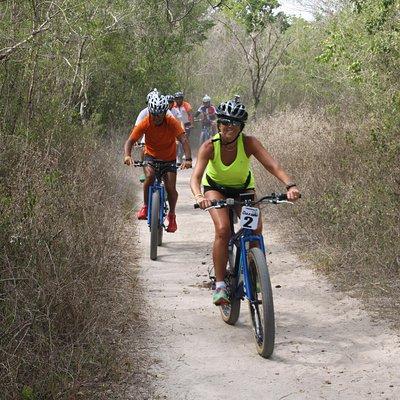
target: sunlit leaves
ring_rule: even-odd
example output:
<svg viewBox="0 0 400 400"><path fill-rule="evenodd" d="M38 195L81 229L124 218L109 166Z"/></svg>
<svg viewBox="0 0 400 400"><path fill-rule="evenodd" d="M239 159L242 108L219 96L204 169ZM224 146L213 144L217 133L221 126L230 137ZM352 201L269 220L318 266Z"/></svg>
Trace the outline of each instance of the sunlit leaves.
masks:
<svg viewBox="0 0 400 400"><path fill-rule="evenodd" d="M229 0L224 3L223 11L226 15L234 19L244 26L247 32L258 32L264 30L268 24L270 24L277 19L276 10L279 6L279 2L276 0L245 0L239 1L233 0Z"/></svg>

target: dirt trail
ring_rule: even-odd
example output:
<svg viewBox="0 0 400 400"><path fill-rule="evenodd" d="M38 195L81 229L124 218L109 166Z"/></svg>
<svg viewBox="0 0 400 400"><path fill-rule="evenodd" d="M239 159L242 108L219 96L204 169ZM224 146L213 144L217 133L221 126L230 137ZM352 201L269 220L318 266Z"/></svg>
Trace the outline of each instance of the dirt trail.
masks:
<svg viewBox="0 0 400 400"><path fill-rule="evenodd" d="M226 325L220 318L218 309L211 302L211 291L204 286L208 280L207 269L211 264L210 245L214 236L210 218L205 212L194 211L188 183L191 171L181 171L178 176L178 190L180 194L177 210L178 231L174 234L164 233L164 245L160 248L158 261L149 261L149 234L145 221L139 225L140 243L144 250L140 263L139 277L145 288L145 298L148 303L147 314L151 328L147 342L155 361L149 369L154 378L155 394L150 398L177 400L205 400L217 398L221 400L265 399L269 400L296 399L400 399L400 338L389 330L384 322L372 320L361 308L357 301L333 290L327 282L314 274L299 261L295 254L288 252L278 233L278 229L266 218L265 235L268 248L271 277L273 286L277 328L276 345L273 357L269 360L262 359L255 350L247 305L243 303L239 323L234 327Z"/></svg>

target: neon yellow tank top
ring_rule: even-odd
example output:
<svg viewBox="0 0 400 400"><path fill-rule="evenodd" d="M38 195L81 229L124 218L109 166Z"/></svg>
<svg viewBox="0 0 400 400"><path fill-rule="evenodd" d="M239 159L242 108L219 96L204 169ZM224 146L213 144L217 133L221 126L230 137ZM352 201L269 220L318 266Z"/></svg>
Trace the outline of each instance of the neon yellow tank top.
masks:
<svg viewBox="0 0 400 400"><path fill-rule="evenodd" d="M213 142L214 157L208 163L202 179L202 185L207 186L212 186L207 179L207 175L220 186L242 189L250 173L251 177L250 181L246 187L247 188L251 189L255 187L254 176L250 167L250 161L245 152L242 133L240 134L237 140L237 155L234 161L228 166L224 164L221 159L221 142L220 140ZM212 139L220 139L220 134L218 132Z"/></svg>

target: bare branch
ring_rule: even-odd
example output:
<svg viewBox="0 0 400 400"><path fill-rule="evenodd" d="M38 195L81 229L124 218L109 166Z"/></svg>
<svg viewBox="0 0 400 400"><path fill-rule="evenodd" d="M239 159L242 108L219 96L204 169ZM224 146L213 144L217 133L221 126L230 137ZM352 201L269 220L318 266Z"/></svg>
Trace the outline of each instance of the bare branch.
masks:
<svg viewBox="0 0 400 400"><path fill-rule="evenodd" d="M31 34L25 39L13 45L14 46L4 48L0 50L0 61L9 57L13 53L19 49L20 47L29 42L36 36L48 30L49 29L48 25L51 21L60 11L56 11L54 14L50 15L50 11L51 11L53 7L54 1L51 2L47 11L45 21L37 28L32 30ZM36 4L37 3L33 2L33 7L36 18Z"/></svg>
<svg viewBox="0 0 400 400"><path fill-rule="evenodd" d="M173 25L187 17L191 12L196 4L196 0L192 0L190 5L187 6L185 13L181 16L175 19L171 10L170 0L165 0L167 16L167 19L170 24Z"/></svg>
<svg viewBox="0 0 400 400"><path fill-rule="evenodd" d="M110 11L109 12L110 16L111 15L114 20L114 22L110 25L105 28L106 31L107 29L107 31L112 29L113 27L117 25L119 21L115 15Z"/></svg>
<svg viewBox="0 0 400 400"><path fill-rule="evenodd" d="M281 60L287 48L292 44L294 40L287 42L285 46L281 51L277 59L274 63L270 69L268 73L264 78L261 87L261 91L263 90L266 83L268 79L277 66Z"/></svg>
<svg viewBox="0 0 400 400"><path fill-rule="evenodd" d="M70 67L73 68L73 67L69 60L64 56L63 58Z"/></svg>
<svg viewBox="0 0 400 400"><path fill-rule="evenodd" d="M18 43L10 47L1 49L0 52L0 61L7 58L8 57L13 53L20 47L26 43L32 40L35 36L48 30L49 28L50 27L45 27L49 24L50 20L46 19L44 22L25 39Z"/></svg>
<svg viewBox="0 0 400 400"><path fill-rule="evenodd" d="M75 90L75 86L81 67L83 55L83 50L85 45L88 38L87 36L83 37L83 38L78 50L78 57L74 75L73 80L71 85L71 89L69 97L68 104L71 104L73 99Z"/></svg>
<svg viewBox="0 0 400 400"><path fill-rule="evenodd" d="M214 17L234 38L238 45L237 47L246 63L246 70L249 76L251 85L251 89L255 110L257 110L261 97L267 82L280 62L287 48L293 41L283 42L282 37L272 22L266 29L254 31L246 34L240 27L236 27L229 22L217 17Z"/></svg>
<svg viewBox="0 0 400 400"><path fill-rule="evenodd" d="M251 54L251 51L247 51L246 47L233 28L228 24L224 21L217 18L215 18L216 20L226 27L229 31L235 38L239 44L242 49L246 59L247 63L250 64L250 60L253 59L254 61L254 59Z"/></svg>
<svg viewBox="0 0 400 400"><path fill-rule="evenodd" d="M223 5L223 0L219 1L218 3L214 5L213 3L212 5L212 2L208 0L207 2L211 7L211 8L215 10L216 9Z"/></svg>

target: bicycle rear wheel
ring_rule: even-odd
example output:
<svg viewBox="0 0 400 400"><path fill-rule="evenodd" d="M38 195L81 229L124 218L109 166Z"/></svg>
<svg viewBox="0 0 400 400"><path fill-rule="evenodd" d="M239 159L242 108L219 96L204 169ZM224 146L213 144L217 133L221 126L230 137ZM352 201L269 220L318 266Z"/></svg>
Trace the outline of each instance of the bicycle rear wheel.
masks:
<svg viewBox="0 0 400 400"><path fill-rule="evenodd" d="M157 257L157 249L159 238L158 239L159 233L159 220L160 198L160 194L158 190L155 190L152 194L151 218L150 221L150 256L151 260L155 260Z"/></svg>
<svg viewBox="0 0 400 400"><path fill-rule="evenodd" d="M274 349L275 335L275 324L273 300L271 284L266 259L262 251L258 248L250 248L248 255L248 261L251 289L253 296L254 302L249 304L257 350L260 355L265 358L269 358L272 354Z"/></svg>
<svg viewBox="0 0 400 400"><path fill-rule="evenodd" d="M237 294L238 285L239 277L239 271L235 271L235 264L236 254L235 247L234 247L228 251L228 274L224 282L226 282L230 300L230 304L221 305L220 310L223 321L230 325L234 325L237 321L240 313L241 299Z"/></svg>

